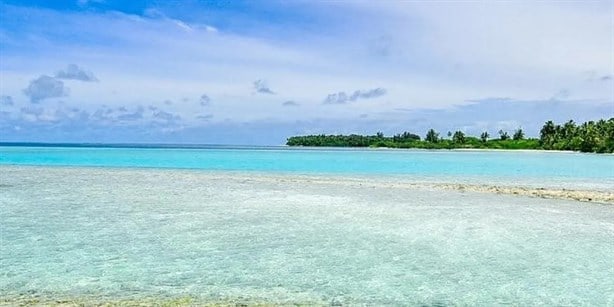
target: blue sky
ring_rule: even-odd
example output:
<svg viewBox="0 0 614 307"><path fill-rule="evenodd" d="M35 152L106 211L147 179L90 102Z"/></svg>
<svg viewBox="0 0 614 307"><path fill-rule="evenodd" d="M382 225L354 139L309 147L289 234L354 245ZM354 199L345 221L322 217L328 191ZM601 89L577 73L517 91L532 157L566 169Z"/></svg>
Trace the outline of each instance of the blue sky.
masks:
<svg viewBox="0 0 614 307"><path fill-rule="evenodd" d="M610 1L457 1L156 1L81 0L77 1L16 1L0 0L0 141L263 144L283 144L289 135L319 133L392 133L410 131L423 135L430 126L442 132L461 130L471 134L521 128L534 137L545 120L587 120L614 117L614 3Z"/></svg>

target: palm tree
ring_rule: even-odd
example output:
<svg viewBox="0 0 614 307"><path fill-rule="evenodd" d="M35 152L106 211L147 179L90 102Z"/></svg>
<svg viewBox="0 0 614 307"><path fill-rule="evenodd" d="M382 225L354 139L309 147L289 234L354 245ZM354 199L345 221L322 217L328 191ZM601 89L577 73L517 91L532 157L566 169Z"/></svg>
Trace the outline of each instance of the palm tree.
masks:
<svg viewBox="0 0 614 307"><path fill-rule="evenodd" d="M545 149L551 149L554 142L555 141L556 127L552 120L548 120L544 125L540 131L540 142Z"/></svg>
<svg viewBox="0 0 614 307"><path fill-rule="evenodd" d="M509 138L509 137L508 133L502 130L502 129L498 132L500 136L501 141L502 140L508 140Z"/></svg>
<svg viewBox="0 0 614 307"><path fill-rule="evenodd" d="M465 135L462 131L458 130L460 131L456 131L453 135L453 139L452 137L454 143L459 143L461 144L465 142Z"/></svg>
<svg viewBox="0 0 614 307"><path fill-rule="evenodd" d="M522 129L523 128L520 128L516 130L513 135L513 140L520 140L524 139L524 133Z"/></svg>
<svg viewBox="0 0 614 307"><path fill-rule="evenodd" d="M573 120L569 120L568 122L563 125L562 130L562 136L567 139L570 139L575 135L576 131L576 126Z"/></svg>
<svg viewBox="0 0 614 307"><path fill-rule="evenodd" d="M486 142L488 139L490 135L489 135L487 131L484 131L480 136L480 138L482 142Z"/></svg>
<svg viewBox="0 0 614 307"><path fill-rule="evenodd" d="M425 139L425 141L432 143L435 143L439 141L439 134L433 129L429 129L427 132Z"/></svg>

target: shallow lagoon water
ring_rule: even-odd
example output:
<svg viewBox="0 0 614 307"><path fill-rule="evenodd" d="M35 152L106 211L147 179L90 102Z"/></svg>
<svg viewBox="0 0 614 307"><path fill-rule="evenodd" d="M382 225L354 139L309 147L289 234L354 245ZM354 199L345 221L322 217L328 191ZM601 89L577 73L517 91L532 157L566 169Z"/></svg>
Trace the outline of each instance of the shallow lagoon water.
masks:
<svg viewBox="0 0 614 307"><path fill-rule="evenodd" d="M604 181L614 185L614 155L608 154L600 155L568 152L520 151L441 151L376 149L261 147L162 148L66 147L18 147L0 146L0 164L22 165L76 166L163 168L238 171L273 172L299 174L390 175L432 176L439 177L448 176L465 178L474 176L491 178L505 178L509 180L572 180L578 182L583 180Z"/></svg>
<svg viewBox="0 0 614 307"><path fill-rule="evenodd" d="M553 199L456 191L433 188L413 188L366 184L370 179L364 176L346 175L322 183L294 174L272 175L266 172L60 167L6 166L0 166L0 212L2 248L0 252L0 294L5 301L16 302L36 298L42 300L73 299L90 301L141 300L162 300L189 297L195 302L226 301L285 303L395 305L485 305L502 304L525 305L614 305L614 206ZM399 182L397 177L377 176L379 181Z"/></svg>

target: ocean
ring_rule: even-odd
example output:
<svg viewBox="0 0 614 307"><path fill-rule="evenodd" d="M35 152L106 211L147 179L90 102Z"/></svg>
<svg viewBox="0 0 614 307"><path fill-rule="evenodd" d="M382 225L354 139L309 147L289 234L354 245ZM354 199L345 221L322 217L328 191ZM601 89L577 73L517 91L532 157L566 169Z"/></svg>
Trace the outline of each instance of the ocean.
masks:
<svg viewBox="0 0 614 307"><path fill-rule="evenodd" d="M460 305L614 305L614 207L607 194L614 190L614 156L557 152L392 150L264 147L48 147L0 146L0 304L157 304L198 305L202 304L409 305L437 306ZM562 197L575 191L592 199ZM562 192L543 197L548 190Z"/></svg>

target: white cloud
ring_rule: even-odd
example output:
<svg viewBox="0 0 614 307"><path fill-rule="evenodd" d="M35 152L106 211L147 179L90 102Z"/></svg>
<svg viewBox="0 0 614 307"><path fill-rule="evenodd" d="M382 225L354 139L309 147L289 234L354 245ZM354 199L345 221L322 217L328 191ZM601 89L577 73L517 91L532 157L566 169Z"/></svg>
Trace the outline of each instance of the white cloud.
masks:
<svg viewBox="0 0 614 307"><path fill-rule="evenodd" d="M178 116L185 125L202 126L204 115L208 122L218 123L226 119L236 122L251 122L261 120L307 121L316 119L345 120L356 119L363 115L384 120L381 110L393 113L397 108L414 109L429 108L446 109L466 104L476 97L508 97L540 103L553 97L590 105L614 101L612 23L610 11L598 9L599 3L583 5L548 2L468 2L450 3L404 2L353 2L288 4L301 7L304 14L314 14L314 20L327 24L294 25L261 23L250 29L228 29L234 23L210 25L210 20L193 20L151 9L143 16L101 11L65 12L3 6L6 27L0 29L0 38L5 47L0 65L0 94L12 97L17 106L25 97L21 91L33 77L70 63L77 63L94 71L103 83L70 82L70 98L64 85L28 89L27 95L33 102L60 96L68 106L77 106L93 113L104 103L111 107L147 105L167 99L174 101L165 112ZM322 99L333 92L337 101L356 101L341 108L322 107ZM215 103L208 106L206 114L202 114L202 89L207 89L206 98L215 97ZM345 13L338 19L322 18L331 13L331 6L343 7ZM33 21L15 31L14 20L27 15ZM279 108L284 101L300 101L301 108ZM387 93L369 92L375 86L381 86ZM594 71L594 81L587 82L587 71ZM273 93L277 95L253 95L257 93ZM192 101L185 101L182 97L193 97ZM339 90L368 89L344 92Z"/></svg>

